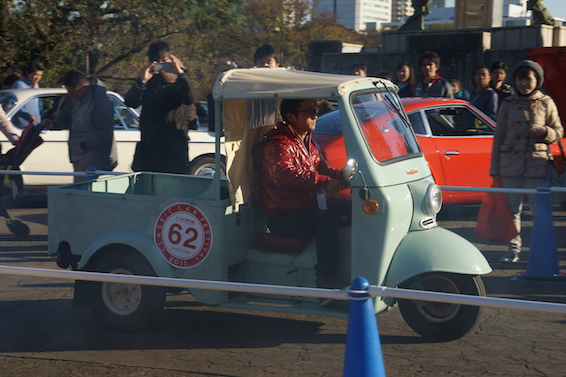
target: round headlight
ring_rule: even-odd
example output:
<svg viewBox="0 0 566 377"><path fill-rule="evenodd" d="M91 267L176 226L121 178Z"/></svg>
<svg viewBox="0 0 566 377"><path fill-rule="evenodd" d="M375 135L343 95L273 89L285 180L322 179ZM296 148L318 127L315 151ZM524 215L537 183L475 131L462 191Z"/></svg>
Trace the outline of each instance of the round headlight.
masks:
<svg viewBox="0 0 566 377"><path fill-rule="evenodd" d="M435 184L430 184L427 189L426 194L425 201L427 212L430 216L434 216L439 212L442 206L442 194L441 190L439 186Z"/></svg>

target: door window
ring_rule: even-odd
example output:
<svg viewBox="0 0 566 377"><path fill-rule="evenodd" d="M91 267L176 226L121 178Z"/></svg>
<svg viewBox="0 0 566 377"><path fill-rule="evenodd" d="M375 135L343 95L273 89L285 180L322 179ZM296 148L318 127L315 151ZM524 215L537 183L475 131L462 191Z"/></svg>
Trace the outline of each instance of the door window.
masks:
<svg viewBox="0 0 566 377"><path fill-rule="evenodd" d="M452 107L448 108L438 108L430 109L425 111L433 136L462 136L485 135L494 135L494 130L491 125L477 114L464 107Z"/></svg>

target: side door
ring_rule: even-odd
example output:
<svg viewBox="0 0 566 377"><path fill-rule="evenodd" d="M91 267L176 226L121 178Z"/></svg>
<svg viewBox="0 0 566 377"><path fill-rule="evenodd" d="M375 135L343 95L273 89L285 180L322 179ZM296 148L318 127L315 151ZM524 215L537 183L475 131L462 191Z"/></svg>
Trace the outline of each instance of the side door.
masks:
<svg viewBox="0 0 566 377"><path fill-rule="evenodd" d="M426 141L419 138L425 156L431 165L431 170L442 173L434 177L438 185L445 186L489 187L492 182L489 171L494 130L494 124L479 112L474 111L472 107L464 106L438 106L422 110L423 119L430 133ZM449 204L476 203L481 201L484 192L452 191L444 191L444 203Z"/></svg>

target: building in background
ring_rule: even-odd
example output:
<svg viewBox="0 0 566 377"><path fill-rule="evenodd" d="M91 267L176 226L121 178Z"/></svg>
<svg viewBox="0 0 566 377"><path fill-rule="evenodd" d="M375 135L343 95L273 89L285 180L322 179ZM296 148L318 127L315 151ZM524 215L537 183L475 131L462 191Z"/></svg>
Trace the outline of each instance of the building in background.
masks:
<svg viewBox="0 0 566 377"><path fill-rule="evenodd" d="M392 13L391 0L321 0L316 8L318 13L329 12L335 15L338 22L349 28L361 31L380 29L383 23L387 23L391 21Z"/></svg>
<svg viewBox="0 0 566 377"><path fill-rule="evenodd" d="M391 20L392 22L403 21L408 17L412 16L414 13L414 9L411 4L413 0L392 0L391 9L391 15L392 13Z"/></svg>
<svg viewBox="0 0 566 377"><path fill-rule="evenodd" d="M499 13L502 17L502 22L500 26L531 26L531 11L527 11L527 0L503 0L502 4L497 4L503 8L500 14L498 9L495 13ZM432 0L429 15L425 17L424 22L425 29L429 29L433 24L434 26L455 24L455 7L440 7L435 5L445 5L445 0ZM404 16L399 15L396 19L392 17L392 22L388 23L382 24L383 30L395 30L405 23L406 18L413 14L413 10L408 0L411 13ZM393 0L392 11L395 14L396 5L407 2L402 0ZM562 23L566 20L555 17L556 21ZM478 0L478 4L483 2ZM466 1L471 2L471 0Z"/></svg>

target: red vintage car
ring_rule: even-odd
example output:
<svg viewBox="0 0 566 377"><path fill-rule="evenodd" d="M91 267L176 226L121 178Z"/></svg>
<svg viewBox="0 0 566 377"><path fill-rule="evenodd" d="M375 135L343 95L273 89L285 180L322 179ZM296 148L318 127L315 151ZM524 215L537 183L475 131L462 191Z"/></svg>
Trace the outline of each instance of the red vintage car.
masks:
<svg viewBox="0 0 566 377"><path fill-rule="evenodd" d="M489 174L492 140L495 129L495 123L480 111L465 101L440 98L402 98L402 104L406 111L423 153L428 162L436 183L441 186L462 186L485 187L491 186L492 180ZM346 160L346 153L337 111L323 115L318 118L314 138L322 148L331 166L343 166ZM480 203L484 192L452 191L443 191L443 204ZM387 130L387 120L383 118L383 134L387 136L388 142L395 143L395 133Z"/></svg>

